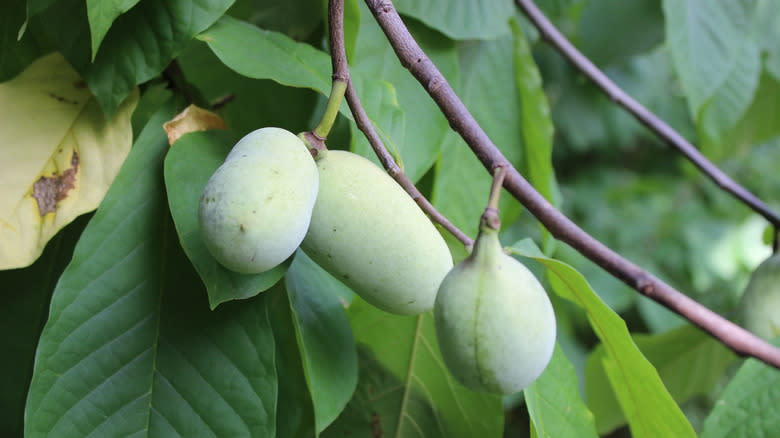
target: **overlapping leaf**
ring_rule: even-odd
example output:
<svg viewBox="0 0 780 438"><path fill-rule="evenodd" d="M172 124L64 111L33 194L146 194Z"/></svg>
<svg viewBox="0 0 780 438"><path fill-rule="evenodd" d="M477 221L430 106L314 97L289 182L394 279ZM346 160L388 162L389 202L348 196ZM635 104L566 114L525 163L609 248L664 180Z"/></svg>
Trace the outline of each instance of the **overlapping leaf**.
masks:
<svg viewBox="0 0 780 438"><path fill-rule="evenodd" d="M348 311L357 342L365 348L361 361L360 378L354 401L330 429L334 437L350 433L359 436L380 433L384 436L399 437L500 437L503 430L503 414L500 396L472 392L458 384L446 369L436 342L432 315L428 313L417 316L396 316L379 310L356 297Z"/></svg>
<svg viewBox="0 0 780 438"><path fill-rule="evenodd" d="M133 93L119 109L113 119L107 120L77 74L59 54L54 53L39 59L13 80L0 85L0 101L15 104L0 106L0 162L11 163L0 175L0 270L26 266L36 259L49 239L60 229L76 217L97 207L128 153L132 142L130 118L139 94Z"/></svg>
<svg viewBox="0 0 780 438"><path fill-rule="evenodd" d="M543 373L534 383L524 390L524 395L530 418L533 423L537 436L548 438L597 438L593 415L580 397L578 377L574 368L557 344L552 359Z"/></svg>
<svg viewBox="0 0 780 438"><path fill-rule="evenodd" d="M357 359L354 340L342 302L344 296L349 296L352 292L317 265L301 251L298 252L285 278L285 283L294 320L295 332L302 358L303 367L314 407L317 434L321 432L336 419L352 396L358 381Z"/></svg>
<svg viewBox="0 0 780 438"><path fill-rule="evenodd" d="M161 125L174 113L165 107L146 126L107 196L77 244L73 259L60 279L52 299L51 312L36 355L34 375L26 407L25 436L142 436L146 437L237 436L267 437L275 434L277 385L273 338L263 297L238 303L229 303L212 313L208 307L205 290L180 249L167 212L162 172L163 159L168 147Z"/></svg>
<svg viewBox="0 0 780 438"><path fill-rule="evenodd" d="M102 41L115 19L120 15L126 12L136 5L140 0L87 0L86 4L87 8L87 14L90 27L92 60L94 60Z"/></svg>
<svg viewBox="0 0 780 438"><path fill-rule="evenodd" d="M268 289L281 279L289 264L285 263L269 271L259 274L240 274L223 267L211 254L201 239L198 218L198 207L201 194L209 178L222 163L225 157L237 140L236 135L228 131L207 131L188 134L181 138L171 149L165 160L165 178L170 208L182 246L198 272L208 291L209 302L212 309L225 302L232 300L250 298Z"/></svg>
<svg viewBox="0 0 780 438"><path fill-rule="evenodd" d="M553 289L557 294L581 307L585 311L592 328L601 341L607 353L601 361L612 388L627 419L633 436L639 438L672 437L679 438L696 436L692 427L665 387L657 371L643 355L632 340L624 321L613 311L606 306L590 287L584 277L571 267L561 262L543 256L529 239L512 245L511 249L515 254L534 259L547 268L548 278Z"/></svg>
<svg viewBox="0 0 780 438"><path fill-rule="evenodd" d="M513 6L512 2L497 0L485 0L478 2L466 0L430 0L426 1L406 0L393 1L400 13L414 17L422 21L427 25L441 32L454 39L492 39L510 32L507 23L513 12Z"/></svg>
<svg viewBox="0 0 780 438"><path fill-rule="evenodd" d="M224 13L234 0L201 1L197 0L143 0L114 20L93 60L90 54L92 46L85 0L59 0L31 19L30 32L45 38L62 52L84 79L105 113L111 115L135 85L145 82L160 74L177 54L181 52L194 36L212 24ZM126 7L130 0L121 3Z"/></svg>
<svg viewBox="0 0 780 438"><path fill-rule="evenodd" d="M747 359L725 389L704 423L701 438L741 438L770 437L776 435L780 427L780 374L778 370L755 359ZM775 339L772 344L780 347L780 339Z"/></svg>
<svg viewBox="0 0 780 438"><path fill-rule="evenodd" d="M706 394L718 383L727 367L735 358L734 354L719 342L696 327L689 325L658 335L634 335L634 340L644 356L653 364L670 393L678 403L682 403L694 396ZM626 420L619 407L619 403L613 391L609 390L609 379L603 366L607 351L602 344L592 352L587 361L585 378L587 395L590 407L596 415L598 429L602 434L624 424Z"/></svg>

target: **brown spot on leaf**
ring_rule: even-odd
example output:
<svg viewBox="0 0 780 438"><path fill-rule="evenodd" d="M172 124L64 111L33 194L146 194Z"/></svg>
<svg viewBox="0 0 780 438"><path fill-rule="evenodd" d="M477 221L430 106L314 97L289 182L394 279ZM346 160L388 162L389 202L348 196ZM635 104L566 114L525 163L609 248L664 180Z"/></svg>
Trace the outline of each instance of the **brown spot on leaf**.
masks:
<svg viewBox="0 0 780 438"><path fill-rule="evenodd" d="M78 89L83 89L87 88L87 84L82 80L79 80L73 83L74 87Z"/></svg>
<svg viewBox="0 0 780 438"><path fill-rule="evenodd" d="M74 105L78 105L79 103L80 102L70 99L66 98L62 96L55 94L51 92L47 92L48 95L59 102Z"/></svg>
<svg viewBox="0 0 780 438"><path fill-rule="evenodd" d="M40 217L56 211L57 203L67 197L69 191L75 187L75 181L79 165L79 158L78 153L74 150L71 160L70 167L59 175L56 173L50 177L42 177L34 183L32 197L36 199L38 205Z"/></svg>

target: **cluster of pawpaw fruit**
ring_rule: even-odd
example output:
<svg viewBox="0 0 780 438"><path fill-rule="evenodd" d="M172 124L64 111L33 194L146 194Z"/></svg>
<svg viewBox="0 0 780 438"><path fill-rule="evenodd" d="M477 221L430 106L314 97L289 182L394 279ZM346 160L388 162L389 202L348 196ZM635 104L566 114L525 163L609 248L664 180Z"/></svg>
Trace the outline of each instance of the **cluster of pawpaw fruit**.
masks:
<svg viewBox="0 0 780 438"><path fill-rule="evenodd" d="M496 231L482 227L472 254L454 268L449 249L440 234L418 206L393 179L369 160L347 151L322 150L313 158L305 143L291 132L278 128L260 128L241 139L209 180L200 199L199 220L202 239L216 260L227 268L240 273L260 273L280 265L300 247L321 266L374 306L393 314L414 315L434 309L437 335L445 362L456 379L473 390L511 394L523 388L537 378L549 362L555 342L555 319L548 297L534 276L519 262L503 252Z"/></svg>

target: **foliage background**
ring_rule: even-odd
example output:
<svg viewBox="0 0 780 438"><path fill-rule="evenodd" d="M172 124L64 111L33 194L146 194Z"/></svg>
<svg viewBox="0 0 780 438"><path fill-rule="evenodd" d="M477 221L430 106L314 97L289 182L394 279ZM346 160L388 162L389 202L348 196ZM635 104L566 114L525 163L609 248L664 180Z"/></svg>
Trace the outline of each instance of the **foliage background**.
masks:
<svg viewBox="0 0 780 438"><path fill-rule="evenodd" d="M330 87L330 68L325 41L325 3L319 0L156 1L12 0L0 4L0 80L9 81L42 55L58 50L80 75L110 123L132 122L133 148L97 212L79 218L56 234L32 266L1 271L0 347L6 360L0 361L0 433L9 436L123 436L425 436L579 436L688 436L695 430L707 438L732 429L738 437L777 430L776 373L750 362L737 372L733 356L679 318L632 291L560 242L552 243L514 200L503 197L503 242L516 250L550 286L559 321L559 349L547 373L522 396L501 399L469 392L449 378L439 359L430 317L394 318L365 304L301 253L277 273L246 279L221 271L198 244L191 214L201 186L237 138L260 126L279 126L298 133L314 126ZM720 191L599 92L540 38L509 1L395 1L410 29L497 145L541 190L595 237L716 311L731 316L751 270L770 252L763 240L764 221ZM537 2L561 30L612 79L691 140L729 174L777 209L780 126L780 8L772 1L639 0L546 0ZM347 0L345 23L353 80L372 119L409 176L455 224L474 236L490 179L421 88L401 66L363 3ZM229 130L189 134L169 149L162 125L191 102L205 107L229 95L233 99L218 109ZM328 145L370 155L369 148L344 109ZM615 378L614 367L652 379L657 371L669 392L651 384L641 398L628 400L620 388L631 388L631 377ZM720 397L737 397L761 424L713 408ZM141 97L131 116L117 110L137 86ZM740 384L766 372L766 387ZM610 311L619 314L635 338L617 334L621 323ZM594 329L595 320L619 327L605 334ZM578 288L561 291L561 280L577 279ZM466 252L452 241L453 254L460 259ZM48 113L34 116L45 127ZM3 149L15 147L0 134ZM544 254L522 238L532 237Z"/></svg>

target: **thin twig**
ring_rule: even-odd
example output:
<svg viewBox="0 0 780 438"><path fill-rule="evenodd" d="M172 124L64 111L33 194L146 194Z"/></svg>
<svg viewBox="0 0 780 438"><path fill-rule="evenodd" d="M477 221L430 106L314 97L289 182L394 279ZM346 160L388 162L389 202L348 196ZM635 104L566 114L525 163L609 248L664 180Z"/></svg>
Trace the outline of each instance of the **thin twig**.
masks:
<svg viewBox="0 0 780 438"><path fill-rule="evenodd" d="M330 35L331 55L333 70L333 77L347 81L347 88L345 96L358 128L363 132L381 163L391 177L407 192L423 211L427 213L433 222L439 224L467 247L471 247L473 243L472 239L453 224L432 205L404 173L387 150L366 113L355 90L350 78L344 42L343 27L343 0L329 0Z"/></svg>
<svg viewBox="0 0 780 438"><path fill-rule="evenodd" d="M697 167L719 187L748 206L775 226L780 226L780 216L748 190L733 180L710 161L695 147L670 126L622 90L566 39L537 7L532 0L515 0L516 4L525 14L545 39L579 70L599 87L610 99L633 115L641 123L684 156Z"/></svg>
<svg viewBox="0 0 780 438"><path fill-rule="evenodd" d="M490 139L463 104L445 78L422 50L407 29L390 0L366 0L367 5L390 42L403 66L407 68L427 91L448 119L452 128L460 134L486 169L490 170L499 165L507 165L507 172L504 187L517 199L557 238L565 242L614 276L646 296L658 302L703 329L738 354L756 358L780 370L780 350L708 309L616 253L584 231L559 211L534 189L508 161Z"/></svg>

